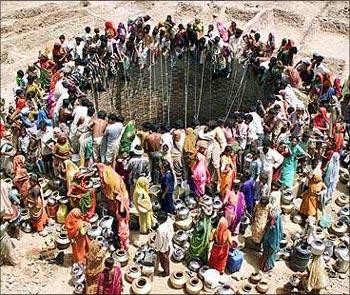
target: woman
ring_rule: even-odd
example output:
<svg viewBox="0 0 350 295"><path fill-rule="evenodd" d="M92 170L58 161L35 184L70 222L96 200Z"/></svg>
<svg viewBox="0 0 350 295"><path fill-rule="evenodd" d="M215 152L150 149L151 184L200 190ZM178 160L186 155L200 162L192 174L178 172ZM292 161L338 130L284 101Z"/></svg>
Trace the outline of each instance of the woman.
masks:
<svg viewBox="0 0 350 295"><path fill-rule="evenodd" d="M64 63L68 62L67 54L65 50L58 41L54 45L52 52L52 56L53 60L56 65L55 71L56 69L56 71L62 68Z"/></svg>
<svg viewBox="0 0 350 295"><path fill-rule="evenodd" d="M282 165L281 179L280 180L283 186L284 186L288 188L292 188L294 181L297 166L298 162L299 159L306 155L305 151L298 145L298 141L297 137L292 137L291 142L287 147L286 145L287 153L282 155L284 155L284 161Z"/></svg>
<svg viewBox="0 0 350 295"><path fill-rule="evenodd" d="M82 213L79 208L75 208L69 212L66 218L65 223L65 227L67 231L69 237L71 241L73 258L74 262L80 263L81 264L85 263L86 258L89 248L90 240L87 234L87 223L83 221L82 217Z"/></svg>
<svg viewBox="0 0 350 295"><path fill-rule="evenodd" d="M163 160L160 165L161 175L161 208L168 213L173 214L175 209L173 201L173 195L175 187L175 178L173 173L169 162L165 160Z"/></svg>
<svg viewBox="0 0 350 295"><path fill-rule="evenodd" d="M1 137L0 148L0 171L2 171L7 175L11 177L12 177L14 172L13 167L13 163L14 163L13 159L16 154L16 149L14 143L13 145L12 137L12 133L8 130L4 132L4 135L2 139Z"/></svg>
<svg viewBox="0 0 350 295"><path fill-rule="evenodd" d="M14 165L13 163L14 176L13 183L15 187L19 192L24 203L26 203L26 199L28 195L30 187L30 185L29 176L26 168L25 167L25 157L22 155L18 155L14 157Z"/></svg>
<svg viewBox="0 0 350 295"><path fill-rule="evenodd" d="M335 191L338 180L339 175L340 163L340 154L336 152L334 152L331 159L327 165L327 166L325 170L324 183L326 185L327 189L324 200L324 205L328 204L329 202L332 198L333 192Z"/></svg>
<svg viewBox="0 0 350 295"><path fill-rule="evenodd" d="M118 236L119 240L119 247L123 249L128 249L129 245L129 229L128 225L129 221L129 213L130 209L129 202L129 197L127 189L125 184L120 175L119 175L109 166L99 163L97 166L99 174L101 181L101 185L104 195L106 196L108 213L117 220L115 231Z"/></svg>
<svg viewBox="0 0 350 295"><path fill-rule="evenodd" d="M129 156L131 149L131 145L136 135L136 129L135 122L133 121L129 121L125 127L122 135L120 140L119 155L122 155L127 154L127 156Z"/></svg>
<svg viewBox="0 0 350 295"><path fill-rule="evenodd" d="M313 255L313 256L308 265L308 273L309 271L308 277L306 283L306 291L309 292L314 292L310 294L319 294L321 289L322 289L326 288L329 284L327 269L325 261L323 257L323 255Z"/></svg>
<svg viewBox="0 0 350 295"><path fill-rule="evenodd" d="M314 118L313 120L314 128L316 128L320 131L322 132L326 132L328 131L330 122L328 112L327 114L327 109L324 107L320 107L319 112Z"/></svg>
<svg viewBox="0 0 350 295"><path fill-rule="evenodd" d="M210 253L210 257L208 263L209 266L217 270L222 274L225 270L229 251L229 248L233 241L233 238L229 229L228 228L228 222L225 217L221 217L218 224L217 229L213 229L211 233L210 240L214 242Z"/></svg>
<svg viewBox="0 0 350 295"><path fill-rule="evenodd" d="M335 146L335 151L339 152L343 149L344 143L345 124L344 123L342 118L338 118L335 123L333 127L333 131L332 138L334 140Z"/></svg>
<svg viewBox="0 0 350 295"><path fill-rule="evenodd" d="M243 217L246 206L245 203L245 198L243 193L241 192L236 192L232 190L232 191L227 192L226 200L227 199L229 200L228 201L225 206L225 218L227 219L228 223L228 227L230 230L232 234L238 234L241 218Z"/></svg>
<svg viewBox="0 0 350 295"><path fill-rule="evenodd" d="M286 75L288 79L289 84L293 87L299 89L302 87L302 82L299 73L295 68L291 67L286 67L285 72Z"/></svg>
<svg viewBox="0 0 350 295"><path fill-rule="evenodd" d="M7 232L7 227L8 223L3 221L4 220L0 219L1 223L0 224L0 265L3 265L3 263L6 263L13 266L17 264L17 262L15 250L15 245L13 241L11 239Z"/></svg>
<svg viewBox="0 0 350 295"><path fill-rule="evenodd" d="M140 177L137 182L135 188L133 198L133 202L139 214L140 233L147 234L152 228L154 220L153 219L153 214L151 200L149 194L149 180L145 177Z"/></svg>
<svg viewBox="0 0 350 295"><path fill-rule="evenodd" d="M185 132L185 139L183 149L184 156L184 160L189 171L191 171L192 168L195 162L196 149L195 144L196 146L196 136L194 131L193 128L187 128Z"/></svg>
<svg viewBox="0 0 350 295"><path fill-rule="evenodd" d="M118 295L122 293L123 289L122 273L120 268L118 265L114 266L114 261L112 257L108 257L105 261L105 268L101 274L100 275L98 281L97 293L95 294L102 295L109 295L113 294L114 295Z"/></svg>
<svg viewBox="0 0 350 295"><path fill-rule="evenodd" d="M188 252L189 259L198 258L205 264L207 263L208 259L208 255L210 246L210 242L209 240L212 227L211 222L211 217L207 215L203 215L203 217L196 224L190 240L190 246Z"/></svg>
<svg viewBox="0 0 350 295"><path fill-rule="evenodd" d="M252 239L256 244L260 244L264 235L266 231L266 227L268 222L268 218L270 213L271 207L269 204L269 200L268 197L262 197L259 203L255 206L253 214L252 222L251 227L252 235Z"/></svg>
<svg viewBox="0 0 350 295"><path fill-rule="evenodd" d="M232 146L226 146L224 151L221 157L220 164L220 194L222 199L226 196L227 192L231 190L235 176L236 172L235 171L235 167L232 160L233 149Z"/></svg>
<svg viewBox="0 0 350 295"><path fill-rule="evenodd" d="M45 226L48 222L48 217L45 209L44 200L41 188L39 184L37 175L33 174L30 178L30 184L31 186L27 200L31 218L31 222L33 227L37 232L41 232L43 231Z"/></svg>
<svg viewBox="0 0 350 295"><path fill-rule="evenodd" d="M86 261L86 269L85 273L86 279L86 294L96 294L97 292L98 281L99 277L103 270L104 266L104 262L106 251L99 242L93 240L90 245L89 250Z"/></svg>
<svg viewBox="0 0 350 295"><path fill-rule="evenodd" d="M311 177L310 181L309 179L308 189L303 195L303 199L300 208L300 213L306 217L311 216L316 216L317 218L317 210L320 206L320 196L321 192L327 189L325 185L322 181L322 179L321 175L317 170Z"/></svg>
<svg viewBox="0 0 350 295"><path fill-rule="evenodd" d="M192 170L192 175L190 183L191 190L199 197L205 194L205 185L210 184L211 180L210 174L208 168L208 161L205 155L206 149L206 148L203 143L198 143L198 150L196 154L196 163L193 165Z"/></svg>
<svg viewBox="0 0 350 295"><path fill-rule="evenodd" d="M57 142L54 146L53 151L53 162L54 168L57 172L58 173L62 173L64 170L64 161L68 160L72 152L72 149L69 142L66 134L62 132L61 133L58 137Z"/></svg>
<svg viewBox="0 0 350 295"><path fill-rule="evenodd" d="M276 46L275 41L275 37L273 33L271 32L270 31L268 38L267 43L266 41L264 52L264 56L268 58L272 58L270 57L272 56Z"/></svg>
<svg viewBox="0 0 350 295"><path fill-rule="evenodd" d="M282 225L282 221L279 210L273 210L269 216L268 227L266 232L263 238L263 245L262 268L264 272L271 271L274 266L276 259L277 254L280 248L280 242L282 239L283 229Z"/></svg>

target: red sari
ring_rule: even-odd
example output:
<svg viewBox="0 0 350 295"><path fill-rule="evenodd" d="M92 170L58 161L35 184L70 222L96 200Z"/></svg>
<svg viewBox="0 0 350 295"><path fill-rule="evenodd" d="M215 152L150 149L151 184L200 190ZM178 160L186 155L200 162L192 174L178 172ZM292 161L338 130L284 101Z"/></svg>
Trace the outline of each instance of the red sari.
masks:
<svg viewBox="0 0 350 295"><path fill-rule="evenodd" d="M98 284L97 293L95 294L102 295L106 294L111 295L118 295L122 293L122 273L119 266L115 266L114 269L113 279L109 280L109 271L103 271L100 275L98 280Z"/></svg>
<svg viewBox="0 0 350 295"><path fill-rule="evenodd" d="M86 234L81 234L81 230L84 224L82 217L82 211L78 208L74 208L67 216L65 222L65 227L67 231L69 237L71 241L73 258L74 262L83 263L85 262L89 248L90 240Z"/></svg>
<svg viewBox="0 0 350 295"><path fill-rule="evenodd" d="M224 272L226 267L227 260L229 251L229 240L231 236L230 230L228 228L228 222L225 217L221 217L218 226L214 235L214 243L212 247L208 264L210 267L214 268L220 272Z"/></svg>
<svg viewBox="0 0 350 295"><path fill-rule="evenodd" d="M335 150L336 152L340 152L343 147L344 143L344 136L345 128L343 124L338 122L337 122L333 130L333 139L335 143Z"/></svg>
<svg viewBox="0 0 350 295"><path fill-rule="evenodd" d="M13 183L15 187L19 192L21 196L21 198L26 199L29 193L30 185L29 176L26 168L25 167L25 157L22 155L18 155L14 157L13 164L14 176Z"/></svg>

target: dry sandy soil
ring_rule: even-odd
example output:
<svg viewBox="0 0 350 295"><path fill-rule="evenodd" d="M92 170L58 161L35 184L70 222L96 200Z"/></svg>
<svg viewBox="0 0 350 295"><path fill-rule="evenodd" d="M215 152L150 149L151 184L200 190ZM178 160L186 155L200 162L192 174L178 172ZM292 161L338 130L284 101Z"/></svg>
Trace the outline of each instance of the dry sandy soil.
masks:
<svg viewBox="0 0 350 295"><path fill-rule="evenodd" d="M46 45L52 45L59 35L64 34L69 38L82 34L85 26L89 25L93 28L98 26L103 29L104 20L112 20L116 22L148 13L155 20L163 19L170 13L177 22L187 22L197 16L204 20L206 24L210 23L214 13L227 22L234 19L241 28L255 27L261 32L264 40L269 32L276 32L278 45L283 37L293 38L299 49L298 58L309 56L316 51L326 56L326 62L332 70L343 77L349 74L349 2L315 1L285 1L281 2L265 1L234 2L216 1L207 2L171 1L166 2L156 1L109 1L91 2L90 6L83 8L79 2L59 1L1 1L1 96L11 103L13 99L12 89L17 69L24 69L36 59L39 50ZM1 266L1 294L21 294L29 293L36 294L71 293L73 289L68 283L70 276L71 258L70 249L66 250L64 266L57 267L36 259L38 251L44 239L38 235L24 234L20 241L14 240L20 260L18 267ZM271 287L269 293L282 293L281 288L292 273L284 261L279 261L267 278ZM258 268L258 253L246 252L242 269L236 276L240 281L225 276L236 288L249 276L254 269ZM348 273L341 279L332 279L330 287L324 293L343 294L350 294ZM152 293L180 293L168 286L167 279L154 277ZM286 217L284 224L287 231L294 232L298 227ZM340 185L336 194L348 192L344 186ZM185 268L182 264L172 264L172 270ZM129 285L125 286L124 293L130 293ZM135 247L130 247L131 257L135 251ZM333 209L337 212L340 208L334 205ZM137 239L144 241L147 237L143 236Z"/></svg>

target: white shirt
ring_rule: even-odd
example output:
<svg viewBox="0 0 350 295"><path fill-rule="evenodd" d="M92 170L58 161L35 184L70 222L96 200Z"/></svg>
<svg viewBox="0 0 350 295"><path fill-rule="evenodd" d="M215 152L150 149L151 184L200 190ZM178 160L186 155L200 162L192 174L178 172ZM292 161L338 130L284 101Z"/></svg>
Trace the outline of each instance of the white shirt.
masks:
<svg viewBox="0 0 350 295"><path fill-rule="evenodd" d="M156 231L156 236L155 240L154 247L157 252L165 253L171 249L172 239L174 234L173 225L174 221L170 218L168 217L167 221L164 223L159 225L158 229Z"/></svg>
<svg viewBox="0 0 350 295"><path fill-rule="evenodd" d="M72 134L75 134L77 130L77 126L78 122L82 116L84 119L87 115L88 108L87 107L78 105L78 106L73 110L72 115L74 117L73 121L71 125L71 130Z"/></svg>
<svg viewBox="0 0 350 295"><path fill-rule="evenodd" d="M239 144L243 151L246 147L247 142L248 126L245 122L244 122L243 122L239 124L237 128L238 130L238 140Z"/></svg>
<svg viewBox="0 0 350 295"><path fill-rule="evenodd" d="M161 143L162 147L165 145L167 145L170 151L173 147L173 139L171 134L169 133L171 132L167 132L161 135Z"/></svg>
<svg viewBox="0 0 350 295"><path fill-rule="evenodd" d="M53 129L53 128L49 126L45 128L48 129L44 132L41 130L38 131L37 135L37 139L40 139L42 144L42 154L44 155L48 155L52 154L53 150L52 151L53 145L53 143L49 143L52 148L50 148L46 145L45 144L51 140L54 140Z"/></svg>
<svg viewBox="0 0 350 295"><path fill-rule="evenodd" d="M264 134L264 132L262 122L262 118L255 112L251 112L248 114L252 115L253 119L253 121L251 122L254 127L256 134Z"/></svg>
<svg viewBox="0 0 350 295"><path fill-rule="evenodd" d="M259 148L260 152L260 158L262 165L262 171L266 173L270 173L274 168L278 168L283 162L284 158L280 153L275 150L269 148L267 153L265 154L262 149L264 149L261 147Z"/></svg>

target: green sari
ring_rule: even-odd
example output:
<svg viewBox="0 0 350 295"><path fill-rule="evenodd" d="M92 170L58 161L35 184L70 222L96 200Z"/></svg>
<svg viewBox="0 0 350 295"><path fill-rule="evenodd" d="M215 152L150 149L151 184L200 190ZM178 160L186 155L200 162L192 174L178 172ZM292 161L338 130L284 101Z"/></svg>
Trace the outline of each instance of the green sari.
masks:
<svg viewBox="0 0 350 295"><path fill-rule="evenodd" d="M211 217L209 216L204 216L204 217L195 228L192 235L190 242L190 246L189 248L188 255L189 259L198 258L205 264L207 264L210 244L209 237L210 239L210 235L212 228L211 221Z"/></svg>
<svg viewBox="0 0 350 295"><path fill-rule="evenodd" d="M121 155L125 154L130 155L131 145L136 135L136 128L135 123L132 119L132 121L129 121L125 128L121 138L120 145L119 154Z"/></svg>

